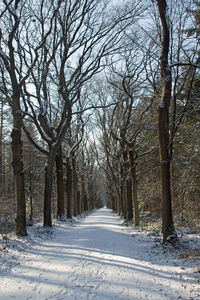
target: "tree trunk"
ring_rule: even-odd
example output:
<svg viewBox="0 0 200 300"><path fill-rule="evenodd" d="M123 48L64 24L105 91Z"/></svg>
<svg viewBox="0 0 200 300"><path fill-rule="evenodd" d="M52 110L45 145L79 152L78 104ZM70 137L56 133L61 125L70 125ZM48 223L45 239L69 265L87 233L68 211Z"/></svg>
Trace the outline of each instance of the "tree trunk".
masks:
<svg viewBox="0 0 200 300"><path fill-rule="evenodd" d="M113 206L113 208L112 209L116 212L114 213L119 214L119 208L117 194L114 190L113 192L113 196L114 200L113 203L114 201Z"/></svg>
<svg viewBox="0 0 200 300"><path fill-rule="evenodd" d="M11 142L12 150L13 160L12 164L14 172L16 185L17 195L17 203L16 226L16 234L20 236L27 236L26 223L26 213L25 192L24 173L22 155L22 141L21 137L22 117L20 103L21 87L17 80L23 76L23 72L19 74L21 68L16 68L15 61L16 39L14 43L14 38L19 27L20 21L17 13L13 13L12 13L13 23L11 22L10 32L8 32L8 41L6 47L8 46L8 56L4 54L3 50L1 48L1 58L2 58L11 80L11 84L10 88L12 89L12 101L11 108L12 106L13 126L11 135L12 139L12 144ZM19 1L15 1L15 12L18 8ZM8 8L11 4L7 4ZM2 39L2 32L1 35L0 39ZM13 43L15 46L14 48Z"/></svg>
<svg viewBox="0 0 200 300"><path fill-rule="evenodd" d="M120 181L120 201L122 209L123 217L126 218L126 203L124 195L125 180L124 177L124 168L125 167L121 166L120 171L121 178Z"/></svg>
<svg viewBox="0 0 200 300"><path fill-rule="evenodd" d="M30 189L29 187L30 195L30 213L29 218L31 225L33 221L33 204L32 189L32 174L33 176L32 167L32 163L29 169L29 181Z"/></svg>
<svg viewBox="0 0 200 300"><path fill-rule="evenodd" d="M125 185L126 193L125 191L126 207L126 219L128 220L132 220L133 218L133 209L132 198L131 181L130 173L128 169L129 169L129 162L128 155L126 150L123 151L124 169L126 178L125 181Z"/></svg>
<svg viewBox="0 0 200 300"><path fill-rule="evenodd" d="M62 154L62 150L61 145L60 147L57 151L56 156L56 165L57 183L57 218L58 220L62 220L62 217L63 219L65 213L64 208L64 191L63 174L63 165Z"/></svg>
<svg viewBox="0 0 200 300"><path fill-rule="evenodd" d="M16 228L16 235L22 236L26 236L27 235L26 224L26 210L25 193L24 172L22 156L22 150L21 127L21 116L20 101L20 97L14 97L13 95L13 103L12 107L13 117L13 127L11 135L12 139L12 150L13 160L12 164L14 172L16 185L17 197L17 205Z"/></svg>
<svg viewBox="0 0 200 300"><path fill-rule="evenodd" d="M82 211L82 208L80 194L80 190L77 190L77 211L78 215L81 215Z"/></svg>
<svg viewBox="0 0 200 300"><path fill-rule="evenodd" d="M72 182L73 190L72 188L73 192L73 215L76 216L77 216L77 180L76 167L76 163L74 155L73 154L72 161Z"/></svg>
<svg viewBox="0 0 200 300"><path fill-rule="evenodd" d="M163 80L163 86L161 99L158 110L158 125L159 139L160 161L161 171L162 193L162 223L163 243L172 242L177 239L174 228L172 213L171 193L170 178L170 168L169 145L169 109L171 97L171 70L168 64L169 43L170 37L167 16L167 7L166 0L157 0L159 12L163 30L162 37L162 47L160 60L162 80Z"/></svg>
<svg viewBox="0 0 200 300"><path fill-rule="evenodd" d="M80 182L80 196L84 212L85 211L89 210L88 209L88 205L86 193L85 188L85 184L84 175L81 175Z"/></svg>
<svg viewBox="0 0 200 300"><path fill-rule="evenodd" d="M172 213L171 193L170 176L170 162L168 148L169 135L168 131L166 127L168 118L168 114L166 110L164 109L159 109L159 119L158 123L159 131L159 139L160 155L161 175L161 179L162 187L161 185L162 197L161 207L162 217L162 223L163 243L164 243L169 239L173 238L174 234L174 227Z"/></svg>
<svg viewBox="0 0 200 300"><path fill-rule="evenodd" d="M11 149L9 150L8 163L9 167L8 172L8 176L7 174L8 178L7 191L5 192L9 195L7 196L11 198L12 195L10 194L15 192L13 191L12 190L12 183L13 179L12 168L11 164L12 162L12 153Z"/></svg>
<svg viewBox="0 0 200 300"><path fill-rule="evenodd" d="M119 215L123 215L123 199L121 191L122 186L122 182L121 178L123 171L122 172L122 168L119 163L119 169L118 174L119 172L118 183L118 187L115 183L116 190L117 192L118 201L119 205Z"/></svg>
<svg viewBox="0 0 200 300"><path fill-rule="evenodd" d="M33 154L32 156L33 152L32 145L30 144L27 150L28 150L29 155L28 162L28 167L29 171L28 173L29 189L29 196L30 204L29 221L30 225L32 225L33 221L33 188L32 184L33 184L32 180L33 172L32 159L33 161Z"/></svg>
<svg viewBox="0 0 200 300"><path fill-rule="evenodd" d="M112 196L112 209L116 214L120 214L119 211L119 198L117 192L118 192L117 189L117 182L116 184L117 177L116 175L118 171L117 168L118 170L118 165L115 161L115 163L113 163L113 174L115 174L114 177L113 175L111 180L109 177L110 183L110 188Z"/></svg>
<svg viewBox="0 0 200 300"><path fill-rule="evenodd" d="M67 203L66 214L67 218L71 219L72 217L72 170L70 162L70 160L71 159L67 158L66 163L66 170L67 176L66 187L67 199Z"/></svg>
<svg viewBox="0 0 200 300"><path fill-rule="evenodd" d="M136 169L136 165L134 161L134 155L133 150L130 150L129 152L130 162L131 170L132 188L132 195L134 211L134 224L135 226L139 226L139 210L138 206L137 191L137 182Z"/></svg>
<svg viewBox="0 0 200 300"><path fill-rule="evenodd" d="M86 194L85 193L83 199L84 207L84 211L88 211L89 207L88 209L88 198Z"/></svg>
<svg viewBox="0 0 200 300"><path fill-rule="evenodd" d="M43 222L44 227L50 227L52 226L51 207L52 186L53 182L53 169L56 153L55 154L55 149L51 148L49 151L48 160L45 169L45 181L44 200L44 212L43 210L44 218L44 224Z"/></svg>
<svg viewBox="0 0 200 300"><path fill-rule="evenodd" d="M127 220L133 220L133 210L132 199L132 195L131 178L129 173L127 174L126 183L126 192L127 196L126 194L127 202L127 217L126 215Z"/></svg>
<svg viewBox="0 0 200 300"><path fill-rule="evenodd" d="M0 130L0 202L4 201L3 200L3 196L5 191L4 192L3 183L3 175L4 177L3 170L3 102L1 102L1 109L0 116L1 114Z"/></svg>
<svg viewBox="0 0 200 300"><path fill-rule="evenodd" d="M111 197L112 198L111 201L112 205L111 209L116 213L117 213L116 204L116 198L114 194L112 192Z"/></svg>

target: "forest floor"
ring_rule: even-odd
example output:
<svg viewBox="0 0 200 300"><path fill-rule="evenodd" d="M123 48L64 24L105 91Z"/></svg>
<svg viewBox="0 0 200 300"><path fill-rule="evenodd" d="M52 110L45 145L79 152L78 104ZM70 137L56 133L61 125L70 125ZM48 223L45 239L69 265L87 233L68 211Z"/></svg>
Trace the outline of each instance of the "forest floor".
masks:
<svg viewBox="0 0 200 300"><path fill-rule="evenodd" d="M72 222L56 222L52 229L47 229L38 224L28 228L29 233L28 237L18 238L11 234L0 240L0 299L39 300L49 299L90 300L135 300L150 299L155 300L200 299L200 266L197 252L200 247L200 236L187 234L182 239L187 248L176 250L162 247L160 234L140 228L135 229L124 225L122 219L106 208L102 208L91 213L84 217L74 218Z"/></svg>

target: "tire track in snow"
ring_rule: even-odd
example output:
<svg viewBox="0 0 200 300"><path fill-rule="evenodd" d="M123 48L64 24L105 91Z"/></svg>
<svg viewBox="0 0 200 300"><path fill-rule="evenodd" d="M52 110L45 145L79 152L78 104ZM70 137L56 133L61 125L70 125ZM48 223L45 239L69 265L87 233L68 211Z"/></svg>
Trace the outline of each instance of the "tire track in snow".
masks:
<svg viewBox="0 0 200 300"><path fill-rule="evenodd" d="M80 220L76 226L69 226L69 224L60 222L54 228L56 235L50 239L44 240L37 240L38 244L32 242L25 255L19 257L20 265L16 265L14 269L8 274L1 275L0 295L0 299L5 300L13 299L26 300L51 300L124 300L140 300L144 299L159 300L171 300L180 299L184 300L193 299L198 299L197 295L197 290L194 281L187 282L188 288L186 289L182 286L183 282L177 278L177 268L173 264L168 265L164 256L159 250L155 250L155 253L151 253L151 245L148 239L138 233L133 236L127 228L121 225L121 219L106 208L104 208L90 214L85 218ZM194 292L190 294L192 287ZM179 266L179 273L181 269Z"/></svg>

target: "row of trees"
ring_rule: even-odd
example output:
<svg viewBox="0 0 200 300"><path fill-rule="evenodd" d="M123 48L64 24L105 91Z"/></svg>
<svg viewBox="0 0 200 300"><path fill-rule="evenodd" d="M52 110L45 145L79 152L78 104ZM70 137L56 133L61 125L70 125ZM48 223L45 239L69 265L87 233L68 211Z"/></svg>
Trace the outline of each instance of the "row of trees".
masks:
<svg viewBox="0 0 200 300"><path fill-rule="evenodd" d="M54 217L63 220L70 219L74 216L79 215L83 212L101 206L101 195L98 191L99 189L97 179L97 171L94 165L94 160L86 148L84 152L83 151L79 152L77 147L67 158L67 141L63 146L63 152L62 164L59 164L59 158L57 155L53 172L52 197L52 213ZM41 155L41 154L28 140L24 134L22 135L23 147L23 153L25 184L26 210L26 215L27 223L31 224L42 219L45 176L45 169L46 157ZM3 177L1 208L1 215L2 225L4 225L3 231L13 228L13 222L15 217L16 203L15 204L16 191L13 173L11 166L11 158L10 139L8 135L8 138L5 137L3 141L4 150L2 179ZM29 128L29 131L34 135L34 128ZM10 153L10 157L6 156L6 153Z"/></svg>
<svg viewBox="0 0 200 300"><path fill-rule="evenodd" d="M2 92L12 109L13 125L11 136L12 140L13 170L16 179L17 199L17 234L26 236L26 212L25 199L24 170L22 154L22 143L21 132L22 128L33 145L41 152L47 156L45 171L44 212L44 226L51 226L51 203L53 176L53 168L55 159L60 166L59 156L62 152L61 145L66 135L73 123L81 119L82 111L88 109L83 101L84 97L83 85L96 73L102 69L104 57L110 53L110 49L115 53L117 43L125 26L132 22L130 12L125 10L118 18L109 15L109 6L101 1L85 1L68 2L58 1L37 1L33 2L25 1L2 1L1 21L4 26L1 30L0 36L1 40L1 60ZM44 146L35 139L28 130L27 124L33 123L43 142ZM69 157L78 145L79 141L69 149Z"/></svg>
<svg viewBox="0 0 200 300"><path fill-rule="evenodd" d="M148 163L155 171L153 176L154 182L147 178L154 188L153 196L156 201L153 208L159 214L161 204L162 225L163 239L164 243L168 241L176 243L177 239L172 213L172 204L184 221L183 215L195 215L194 219L198 220L199 215L198 194L199 189L197 187L199 180L198 167L193 164L194 172L193 183L188 182L185 176L187 172L181 163L184 159L177 157L177 152L181 153L185 144L180 136L187 129L188 123L193 129L188 134L193 137L199 135L199 100L197 84L199 85L199 3L195 2L196 10L190 3L186 10L186 2L177 3L179 9L167 5L166 1L155 1L155 5L150 8L155 21L154 28L151 23L151 37L145 50L137 45L143 45L143 38L139 37L135 46L125 43L126 48L119 59L121 68L118 61L116 66L112 64L110 75L108 81L113 89L112 97L116 97L118 103L114 108L98 114L98 125L103 136L100 141L102 150L105 154L107 162L101 166L105 170L109 182L113 182L110 198L110 205L118 214L123 214L126 219L132 220L134 211L134 220L136 227L139 223L138 196L143 193L138 192L138 184L142 184L140 189L145 190L144 171L149 172L145 169L141 172L141 165L153 158L153 165ZM185 157L185 166L194 159L195 162L200 149L194 138L193 142L194 152ZM161 202L157 190L160 184L156 178L161 176ZM134 35L129 32L125 38L134 41ZM145 30L145 36L150 35L150 31ZM159 64L162 71L158 73ZM157 157L160 152L160 163ZM192 24L190 17L194 17ZM174 198L174 203L172 203L172 194ZM100 94L101 99L105 98L105 91L103 98ZM138 182L140 176L142 183ZM149 202L146 207L151 207ZM184 184L180 181L184 178ZM160 31L156 31L156 26ZM158 59L160 52L160 62Z"/></svg>
<svg viewBox="0 0 200 300"><path fill-rule="evenodd" d="M183 142L181 135L183 125L188 123L193 127L198 114L199 51L198 14L199 5L178 0L176 8L171 2L161 1L146 2L140 1L121 3L114 9L109 1L92 0L74 1L50 1L39 0L32 2L20 0L3 1L0 8L1 28L0 34L1 106L1 197L13 206L13 196L17 198L16 231L17 235L26 235L26 211L28 206L30 218L41 213L41 195L44 195L43 208L44 226L52 226L52 210L59 219L68 218L103 204L102 198L107 196L107 205L129 220L134 218L135 226L139 226L139 211L142 206L149 209L149 196L142 197L146 187L143 183L147 180L144 174L149 173L151 167L151 178L155 178L155 195L159 184L159 163L158 152L160 152L160 162L162 194L162 228L164 241L176 239L173 222L171 192L175 195L185 183L177 183L176 177L180 171L174 167L177 162L175 154L176 145ZM11 169L11 153L8 139L4 133L11 131L12 159L15 181L14 187ZM12 131L9 124L4 124L4 120L8 121L12 120ZM195 140L191 139L187 155L190 155L190 147ZM158 106L158 124L156 123L157 111ZM200 150L196 146L195 154ZM147 161L148 168L143 168ZM195 176L194 185L198 183ZM187 179L185 174L183 182Z"/></svg>

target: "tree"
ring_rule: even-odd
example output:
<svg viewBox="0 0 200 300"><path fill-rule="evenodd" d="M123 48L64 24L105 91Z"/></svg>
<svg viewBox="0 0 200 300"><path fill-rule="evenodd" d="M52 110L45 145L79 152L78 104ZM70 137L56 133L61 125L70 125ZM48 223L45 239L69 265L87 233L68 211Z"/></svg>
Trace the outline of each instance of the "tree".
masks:
<svg viewBox="0 0 200 300"><path fill-rule="evenodd" d="M196 69L198 66L198 42L193 38L187 36L188 30L191 26L191 2L183 1L175 1L172 3L168 2L167 14L170 18L167 23L169 40L168 43L168 56L167 54L168 74L171 82L168 112L168 117L167 133L169 140L168 144L169 154L168 152L170 175L170 191L173 201L172 205L177 208L177 196L173 193L177 192L177 175L179 172L178 168L180 168L177 163L174 157L174 145L176 145L176 152L178 145L175 140L179 138L179 134L181 124L189 112L191 99L193 82L196 75ZM153 67L152 61L156 64L157 51L150 51L151 61L150 59L151 64L147 61L147 68L148 79L151 75L151 82L155 97L159 98L161 85L165 86L163 78L151 74L157 74ZM163 38L161 34L163 30L160 29L160 25L158 21L160 18L157 12L157 8L153 11L153 15L155 22L154 32L152 35L151 43L158 49L157 45L163 41ZM167 40L167 34L163 34L165 37ZM157 81L153 80L157 77ZM170 84L168 84L169 89Z"/></svg>
<svg viewBox="0 0 200 300"><path fill-rule="evenodd" d="M65 214L64 199L64 189L63 172L63 164L62 151L62 147L60 146L61 147L57 150L56 157L56 165L57 183L57 219L62 220Z"/></svg>
<svg viewBox="0 0 200 300"><path fill-rule="evenodd" d="M22 136L23 144L23 159L24 163L25 185L26 206L27 220L27 224L32 225L36 220L40 220L40 214L42 213L41 208L41 204L43 197L43 173L45 162L45 156L38 151L30 142L27 138L23 132ZM38 136L37 132L31 122L28 129L32 136L37 140Z"/></svg>
<svg viewBox="0 0 200 300"><path fill-rule="evenodd" d="M3 109L3 99L1 99L0 106L1 104L0 113L0 202L3 201L4 190L3 181L4 181L3 178L4 174L3 173L3 126L4 124L3 120L4 116Z"/></svg>
<svg viewBox="0 0 200 300"><path fill-rule="evenodd" d="M46 153L48 157L45 172L44 215L44 226L51 226L51 199L53 166L57 152L71 123L73 114L77 113L73 109L79 100L82 86L103 68L103 61L106 56L111 54L115 51L123 29L128 24L132 22L130 12L125 10L119 18L114 18L110 19L104 18L107 11L107 5L103 9L101 1L85 1L67 2L59 2L58 6L54 7L52 16L43 16L48 10L48 6L42 8L42 14L40 23L42 36L44 42L37 65L31 72L32 81L35 91L30 93L27 87L23 87L26 91L26 99L29 109L27 113L33 120L42 138L47 144L47 149L43 149L37 144L37 148ZM52 114L55 104L55 99L59 99L59 114L54 114L56 121ZM48 37L45 31L45 19L49 24ZM38 102L39 110L32 101L33 97ZM42 80L38 82L38 77Z"/></svg>
<svg viewBox="0 0 200 300"><path fill-rule="evenodd" d="M71 219L72 215L77 215L78 211L81 213L81 206L78 202L78 198L80 202L81 201L78 197L77 193L78 191L78 181L77 174L76 157L76 153L79 148L83 138L84 130L84 126L81 114L80 115L76 121L76 118L73 122L73 126L70 127L68 131L63 144L64 152L65 153L64 158L64 163L66 167L66 175L67 179L66 182L67 204L66 206L67 210L67 217Z"/></svg>
<svg viewBox="0 0 200 300"><path fill-rule="evenodd" d="M4 78L3 82L4 84L3 90L9 99L11 104L13 120L13 127L11 135L12 139L12 146L13 162L12 164L15 176L17 193L17 203L16 234L23 236L27 234L26 229L26 213L25 200L24 175L22 153L22 142L21 133L22 123L21 98L22 86L27 79L30 73L30 71L36 61L37 56L34 57L32 63L23 68L22 63L22 58L21 53L22 49L26 44L26 40L22 43L22 32L24 27L23 18L23 7L22 1L13 1L8 2L3 0L4 7L1 14L1 17L7 31L0 30L0 53L1 61L4 65L10 80L10 85L5 83L8 81ZM9 97L6 93L11 90L11 94ZM16 44L19 51L15 51ZM25 38L29 39L29 33Z"/></svg>
<svg viewBox="0 0 200 300"><path fill-rule="evenodd" d="M163 84L162 93L158 110L158 124L159 138L160 160L161 175L162 207L162 223L163 243L169 242L173 243L177 240L177 236L175 232L172 213L171 187L170 180L170 165L169 142L169 111L171 96L172 81L171 80L171 70L169 66L168 59L169 49L170 35L169 22L167 12L167 4L165 0L157 0L158 7L163 30L162 35L162 46L160 59L161 71L162 78Z"/></svg>

